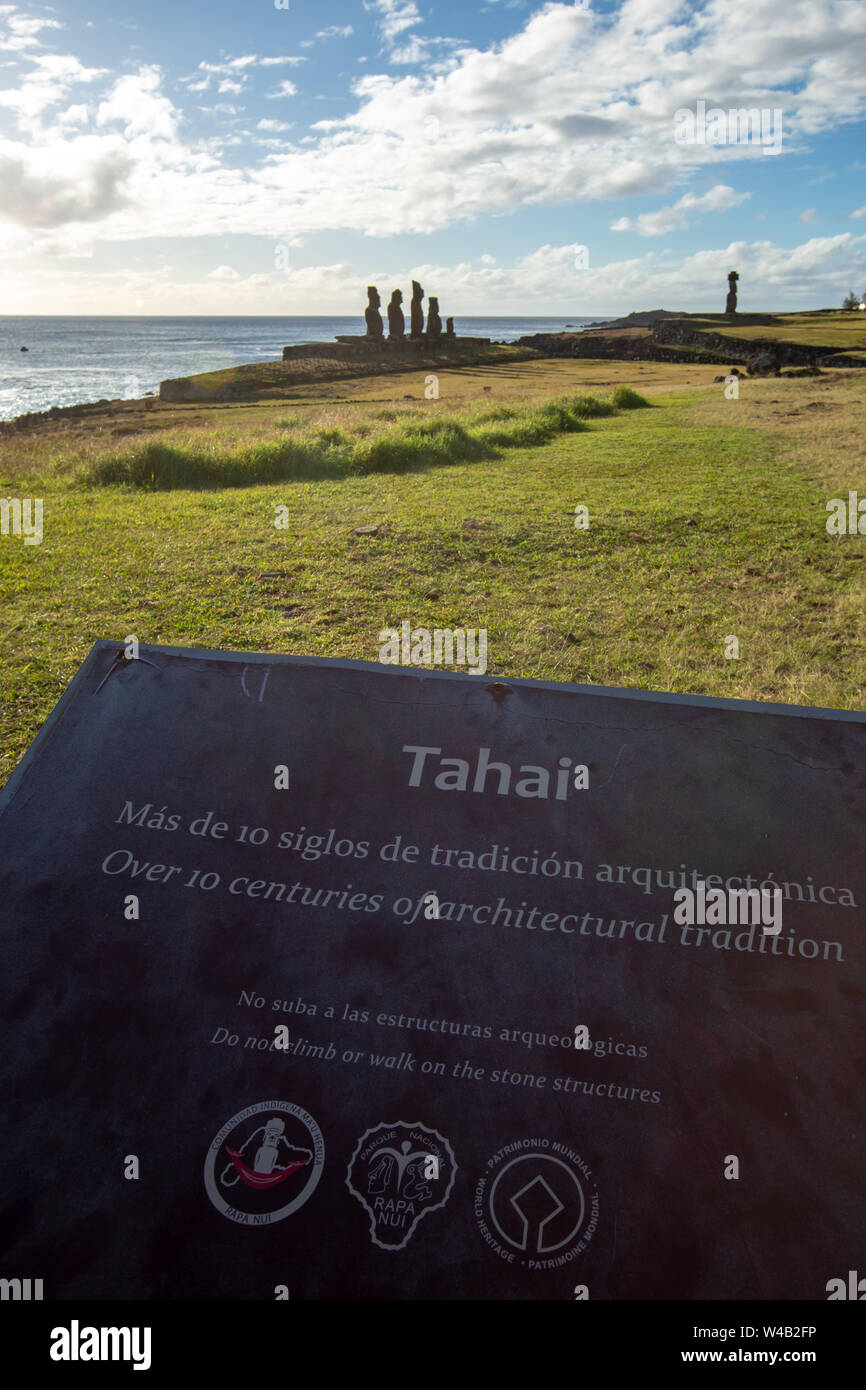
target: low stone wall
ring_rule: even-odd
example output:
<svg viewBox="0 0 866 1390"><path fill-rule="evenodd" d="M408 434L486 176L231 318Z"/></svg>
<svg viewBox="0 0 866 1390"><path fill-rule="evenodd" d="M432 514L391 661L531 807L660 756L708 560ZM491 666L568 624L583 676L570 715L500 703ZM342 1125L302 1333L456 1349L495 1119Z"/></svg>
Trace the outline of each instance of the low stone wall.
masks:
<svg viewBox="0 0 866 1390"><path fill-rule="evenodd" d="M389 375L428 369L432 371L469 366L495 365L530 359L535 353L512 344L500 345L478 338L442 338L435 344L425 341L368 340L360 337L349 341L297 345L284 348L281 361L240 366L217 385L199 377L169 379L160 383L159 397L163 402L188 403L281 399L288 387L374 375Z"/></svg>
<svg viewBox="0 0 866 1390"><path fill-rule="evenodd" d="M443 337L435 341L429 340L396 339L346 335L331 343L317 343L283 347L282 360L287 362L308 360L312 358L354 362L359 359L388 368L405 362L409 366L416 364L426 365L428 361L448 361L477 352L479 348L490 347L491 339L483 338Z"/></svg>
<svg viewBox="0 0 866 1390"><path fill-rule="evenodd" d="M865 367L865 360L834 354L834 348L808 346L771 339L742 339L722 334L700 332L677 320L655 321L648 331L623 330L609 334L587 332L531 335L518 339L518 345L534 348L545 356L586 358L743 366L748 357L763 351L773 352L782 365L805 366Z"/></svg>
<svg viewBox="0 0 866 1390"><path fill-rule="evenodd" d="M524 336L517 341L520 346L532 347L546 356L682 363L701 363L723 365L738 365L743 361L739 355L717 351L689 351L659 344L648 334L640 336L621 336L557 334Z"/></svg>
<svg viewBox="0 0 866 1390"><path fill-rule="evenodd" d="M773 353L782 365L801 366L830 366L863 367L866 363L859 359L844 356L844 348L798 344L784 340L765 338L739 338L726 334L698 332L681 321L657 321L652 327L652 335L655 342L663 344L699 345L736 354L736 361L742 361L756 353L765 352Z"/></svg>

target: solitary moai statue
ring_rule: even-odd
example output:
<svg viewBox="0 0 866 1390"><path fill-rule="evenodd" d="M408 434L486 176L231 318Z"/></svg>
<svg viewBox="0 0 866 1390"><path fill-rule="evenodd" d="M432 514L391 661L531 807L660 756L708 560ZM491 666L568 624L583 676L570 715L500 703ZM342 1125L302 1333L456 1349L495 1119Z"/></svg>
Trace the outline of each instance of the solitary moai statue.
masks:
<svg viewBox="0 0 866 1390"><path fill-rule="evenodd" d="M428 301L427 335L429 339L437 339L441 336L442 330L442 324L439 309L438 298L431 296Z"/></svg>
<svg viewBox="0 0 866 1390"><path fill-rule="evenodd" d="M405 333L405 319L401 307L403 297L400 289L394 289L387 309L389 328L389 338L402 338Z"/></svg>
<svg viewBox="0 0 866 1390"><path fill-rule="evenodd" d="M446 337L455 337L454 326L454 322L453 317L448 316L446 320Z"/></svg>
<svg viewBox="0 0 866 1390"><path fill-rule="evenodd" d="M410 308L410 337L419 338L423 336L424 326L424 318L422 304L424 293L423 289L417 281L412 280L412 296Z"/></svg>
<svg viewBox="0 0 866 1390"><path fill-rule="evenodd" d="M725 311L726 315L734 315L737 311L737 284L739 277L737 271L731 271L728 276L729 291L727 297Z"/></svg>
<svg viewBox="0 0 866 1390"><path fill-rule="evenodd" d="M381 301L377 288L373 286L367 286L368 304L365 310L365 318L367 329L367 336L383 337L383 322L379 310Z"/></svg>

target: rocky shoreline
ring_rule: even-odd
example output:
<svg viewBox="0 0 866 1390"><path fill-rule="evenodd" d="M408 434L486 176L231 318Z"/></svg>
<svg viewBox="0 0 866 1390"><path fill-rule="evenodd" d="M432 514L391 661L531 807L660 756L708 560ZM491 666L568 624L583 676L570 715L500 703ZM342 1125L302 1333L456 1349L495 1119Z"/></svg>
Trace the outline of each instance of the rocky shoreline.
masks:
<svg viewBox="0 0 866 1390"><path fill-rule="evenodd" d="M572 358L736 367L755 375L773 375L785 368L798 374L829 368L866 368L866 355L854 356L842 345L812 345L786 339L763 337L748 338L712 331L712 318L728 323L723 317L657 310L636 312L578 330L524 336L511 343L446 335L436 338L345 337L329 342L284 347L281 359L163 381L156 396L136 402L124 399L103 399L24 414L0 423L0 435L45 426L63 427L77 421L157 407L160 403L195 404L282 399L289 388L367 376L502 365L542 358ZM774 324L774 315L738 315L743 326Z"/></svg>

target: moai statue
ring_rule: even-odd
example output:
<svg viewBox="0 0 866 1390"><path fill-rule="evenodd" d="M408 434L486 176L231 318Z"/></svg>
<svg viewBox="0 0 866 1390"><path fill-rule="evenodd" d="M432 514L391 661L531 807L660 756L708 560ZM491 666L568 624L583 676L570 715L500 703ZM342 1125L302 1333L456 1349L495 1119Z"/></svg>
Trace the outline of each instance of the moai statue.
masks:
<svg viewBox="0 0 866 1390"><path fill-rule="evenodd" d="M453 317L447 317L446 322L446 337L455 337L454 326L454 322Z"/></svg>
<svg viewBox="0 0 866 1390"><path fill-rule="evenodd" d="M428 301L427 335L429 339L436 339L440 338L442 331L442 325L439 310L438 298L431 296Z"/></svg>
<svg viewBox="0 0 866 1390"><path fill-rule="evenodd" d="M394 289L387 309L389 328L389 338L402 338L405 333L405 319L401 306L403 297L400 289Z"/></svg>
<svg viewBox="0 0 866 1390"><path fill-rule="evenodd" d="M379 310L381 301L377 288L373 286L367 286L368 304L365 310L365 316L367 336L383 337L383 322Z"/></svg>
<svg viewBox="0 0 866 1390"><path fill-rule="evenodd" d="M739 277L737 271L731 271L728 276L729 291L726 300L725 315L734 315L737 311L737 284Z"/></svg>
<svg viewBox="0 0 866 1390"><path fill-rule="evenodd" d="M417 281L412 280L412 296L410 310L410 337L415 338L422 338L424 330L424 318L422 304L424 293L423 289Z"/></svg>

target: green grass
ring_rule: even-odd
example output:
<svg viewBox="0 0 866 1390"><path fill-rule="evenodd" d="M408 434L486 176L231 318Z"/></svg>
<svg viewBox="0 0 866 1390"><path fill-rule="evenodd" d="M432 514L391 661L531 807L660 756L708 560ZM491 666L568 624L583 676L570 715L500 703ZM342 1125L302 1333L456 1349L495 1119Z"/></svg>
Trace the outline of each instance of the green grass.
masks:
<svg viewBox="0 0 866 1390"><path fill-rule="evenodd" d="M185 382L191 399L203 403L249 398L277 400L290 398L294 385L305 380L315 386L325 378L351 380L371 370L370 359L342 355L335 357L327 355L273 360L222 368L177 379ZM507 365L525 360L536 355L513 344L492 344L472 346L458 339L454 347L443 343L441 350L433 347L420 349L407 342L402 345L389 342L383 356L378 356L374 369L381 376L400 376L428 363L426 370L440 371L439 363Z"/></svg>
<svg viewBox="0 0 866 1390"><path fill-rule="evenodd" d="M854 708L866 704L866 537L827 536L825 500L866 486L861 447L866 415L855 374L743 384L737 403L694 385L711 380L710 368L571 362L526 367L516 382L492 386L505 400L483 398L437 416L431 402L394 410L390 428L377 432L382 397L302 405L296 443L340 464L350 446L358 471L253 482L247 460L236 458L235 486L224 485L234 436L230 413L203 414L198 434L188 423L172 447L217 469L204 487L80 483L81 476L107 457L139 457L159 440L135 438L121 455L109 430L10 437L0 442L2 493L45 497L45 539L39 547L0 537L3 775L9 774L96 639L136 635L141 642L377 660L379 632L408 618L414 625L487 627L489 674ZM652 397L652 410L601 410L576 403L588 380L622 385L624 371ZM239 416L237 448L282 450L277 406ZM724 660L725 638L739 637L740 660ZM574 528L578 504L589 507L589 530ZM428 463L406 467L408 442ZM274 525L282 506L289 508L289 530Z"/></svg>
<svg viewBox="0 0 866 1390"><path fill-rule="evenodd" d="M645 398L627 386L621 385L615 388L612 399L612 405L615 410L630 410L646 407L650 404Z"/></svg>
<svg viewBox="0 0 866 1390"><path fill-rule="evenodd" d="M71 467L69 480L85 487L119 484L145 490L239 487L287 480L342 478L380 472L400 472L494 458L497 450L541 445L560 433L573 433L587 428L585 419L606 417L619 410L647 406L645 398L619 385L610 404L587 395L550 401L518 409L504 408L481 414L471 407L450 415L424 416L414 412L378 411L369 420L354 418L341 425L300 426L287 433L284 420L275 422L278 430L264 439L253 434L221 444L210 434L199 433L176 439L133 439L119 448L109 448L84 465Z"/></svg>
<svg viewBox="0 0 866 1390"><path fill-rule="evenodd" d="M847 353L857 349L866 351L866 312L839 310L797 314L737 314L734 320L723 315L689 316L689 326L698 330L739 338L778 339L808 346L834 348Z"/></svg>

